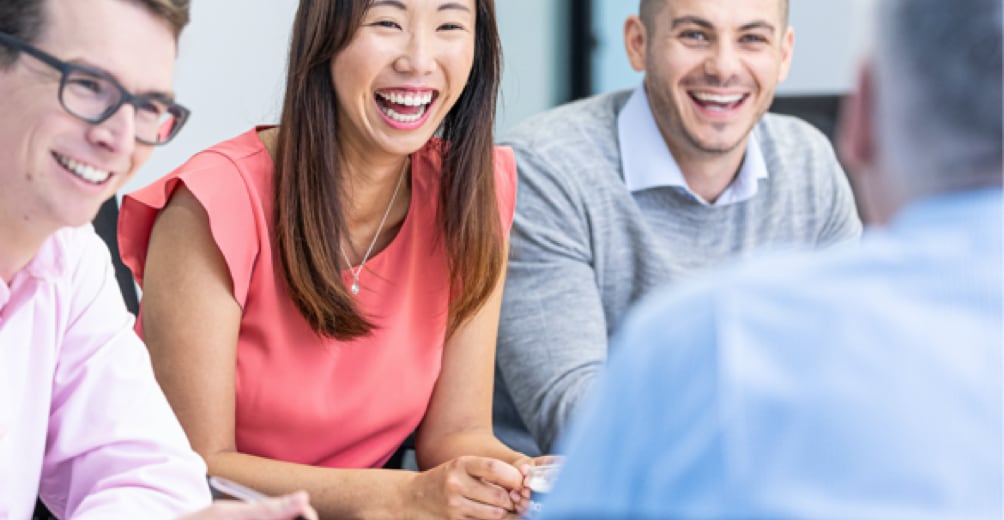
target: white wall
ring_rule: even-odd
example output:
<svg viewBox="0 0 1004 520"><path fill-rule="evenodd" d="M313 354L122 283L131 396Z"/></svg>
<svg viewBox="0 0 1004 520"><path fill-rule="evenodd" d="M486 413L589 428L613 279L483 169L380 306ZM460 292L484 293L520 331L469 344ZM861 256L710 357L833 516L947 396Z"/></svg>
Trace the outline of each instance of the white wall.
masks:
<svg viewBox="0 0 1004 520"><path fill-rule="evenodd" d="M182 35L175 78L176 98L194 112L183 131L170 143L157 149L150 160L122 192L128 192L146 185L175 168L196 152L248 129L256 124L277 122L281 107L289 33L297 2L290 0L202 0L192 2L192 21ZM560 101L565 88L560 76L559 58L564 52L559 42L564 42L563 0L497 0L496 8L504 50L504 70L497 128L501 130Z"/></svg>
<svg viewBox="0 0 1004 520"><path fill-rule="evenodd" d="M531 115L555 105L564 100L567 82L565 78L565 62L568 34L566 0L495 0L500 36L503 46L504 66L496 129L501 132Z"/></svg>
<svg viewBox="0 0 1004 520"><path fill-rule="evenodd" d="M127 192L146 185L178 166L194 153L215 143L237 134L259 123L276 122L279 114L289 33L296 3L288 0L203 0L192 2L192 21L182 35L175 77L175 90L178 101L192 110L192 116L180 134L170 143L155 150L151 159L122 191Z"/></svg>
<svg viewBox="0 0 1004 520"><path fill-rule="evenodd" d="M178 100L194 111L190 122L173 142L156 150L151 160L123 190L127 192L142 187L175 168L194 153L261 123L274 123L279 117L289 33L297 2L293 0L202 0L192 2L192 22L181 39L175 84ZM567 3L584 0L495 0L504 53L504 69L496 130L502 131L530 115L560 103L567 91L566 46L568 26ZM851 86L857 51L862 47L864 31L855 14L872 0L791 0L791 22L796 31L796 48L791 77L778 88L781 93L844 92ZM594 63L594 92L635 85L640 81L627 64L621 38L623 19L637 8L638 0L594 0L595 32L599 45Z"/></svg>
<svg viewBox="0 0 1004 520"><path fill-rule="evenodd" d="M863 23L865 7L872 0L790 0L790 14L789 21L795 32L795 49L791 71L786 81L778 86L778 94L844 93L852 88L859 55L865 43L866 32ZM599 40L593 71L593 84L595 92L638 86L641 76L630 69L623 47L623 21L629 15L637 12L638 0L595 0L595 17L594 32Z"/></svg>

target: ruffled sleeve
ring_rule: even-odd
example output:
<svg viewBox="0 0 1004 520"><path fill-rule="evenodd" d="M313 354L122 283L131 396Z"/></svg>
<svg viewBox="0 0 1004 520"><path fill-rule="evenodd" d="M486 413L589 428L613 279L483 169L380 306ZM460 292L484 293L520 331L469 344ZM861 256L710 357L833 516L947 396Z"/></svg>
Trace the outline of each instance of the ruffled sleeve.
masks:
<svg viewBox="0 0 1004 520"><path fill-rule="evenodd" d="M124 196L119 218L118 237L122 260L132 271L137 282L142 288L144 277L144 269L152 227L159 212L164 208L179 185L184 184L201 204L208 214L211 233L229 269L236 301L244 308L248 293L253 266L260 248L259 234L260 219L255 217L256 209L260 212L261 205L240 164L224 153L211 149L198 154L173 172L144 188Z"/></svg>

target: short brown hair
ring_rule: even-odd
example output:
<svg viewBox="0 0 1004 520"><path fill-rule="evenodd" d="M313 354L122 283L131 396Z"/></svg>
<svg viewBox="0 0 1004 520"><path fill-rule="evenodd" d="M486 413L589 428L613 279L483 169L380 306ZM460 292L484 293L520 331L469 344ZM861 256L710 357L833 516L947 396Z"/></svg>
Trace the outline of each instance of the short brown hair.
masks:
<svg viewBox="0 0 1004 520"><path fill-rule="evenodd" d="M73 1L79 0L0 0L0 31L29 43L34 43L45 28L45 10L46 2ZM190 0L123 0L145 7L150 13L164 21L172 31L173 36L177 40L190 19ZM0 68L9 66L18 56L18 52L0 45Z"/></svg>

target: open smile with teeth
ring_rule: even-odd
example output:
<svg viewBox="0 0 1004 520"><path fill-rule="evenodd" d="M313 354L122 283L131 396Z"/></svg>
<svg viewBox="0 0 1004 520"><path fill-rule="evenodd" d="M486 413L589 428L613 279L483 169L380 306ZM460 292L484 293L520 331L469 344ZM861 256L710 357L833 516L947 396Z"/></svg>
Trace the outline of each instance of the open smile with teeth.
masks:
<svg viewBox="0 0 1004 520"><path fill-rule="evenodd" d="M420 92L377 91L376 95L379 108L386 116L395 121L403 123L414 123L423 117L431 104L437 96L434 91Z"/></svg>
<svg viewBox="0 0 1004 520"><path fill-rule="evenodd" d="M76 176L92 184L101 184L107 181L111 176L113 172L100 169L93 166L53 152L53 156L60 165L65 169Z"/></svg>
<svg viewBox="0 0 1004 520"><path fill-rule="evenodd" d="M736 94L726 95L692 91L688 93L692 99L701 107L709 110L720 111L732 110L738 107L748 98L749 94Z"/></svg>

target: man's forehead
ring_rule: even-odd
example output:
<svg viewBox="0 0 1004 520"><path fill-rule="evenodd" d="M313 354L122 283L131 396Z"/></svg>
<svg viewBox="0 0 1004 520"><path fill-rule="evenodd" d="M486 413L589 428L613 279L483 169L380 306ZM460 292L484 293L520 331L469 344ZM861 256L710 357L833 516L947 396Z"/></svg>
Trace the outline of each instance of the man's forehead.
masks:
<svg viewBox="0 0 1004 520"><path fill-rule="evenodd" d="M741 26L758 22L766 22L777 28L783 28L786 24L786 14L787 0L662 0L664 4L663 15L663 22L683 17L690 17L704 20L715 26Z"/></svg>
<svg viewBox="0 0 1004 520"><path fill-rule="evenodd" d="M176 55L176 42L166 22L156 17L140 4L127 0L48 0L42 32L36 42L48 52L63 60L83 64L109 73L130 90L137 92L170 92Z"/></svg>

